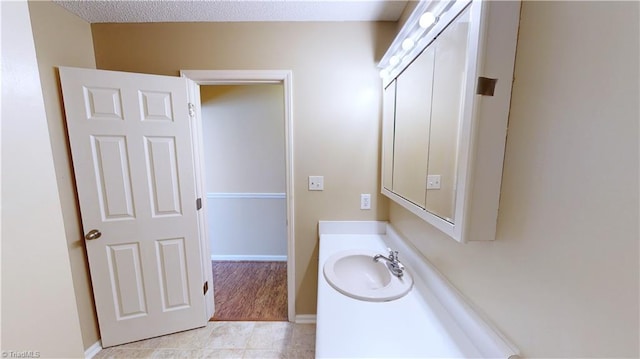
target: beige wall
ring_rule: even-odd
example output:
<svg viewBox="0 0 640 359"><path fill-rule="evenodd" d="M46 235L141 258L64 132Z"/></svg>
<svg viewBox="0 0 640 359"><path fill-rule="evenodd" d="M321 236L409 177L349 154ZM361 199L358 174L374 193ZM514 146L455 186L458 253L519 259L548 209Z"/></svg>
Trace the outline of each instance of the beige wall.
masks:
<svg viewBox="0 0 640 359"><path fill-rule="evenodd" d="M252 85L201 86L201 97L206 178L205 191L210 192L242 192L265 193L286 193L284 103L284 90L282 84L260 84Z"/></svg>
<svg viewBox="0 0 640 359"><path fill-rule="evenodd" d="M377 74L376 63L394 36L395 23L341 23L196 23L146 24L92 24L97 66L102 69L177 75L180 69L287 69L293 71L293 113L296 279L297 297L296 314L312 314L316 311L318 220L362 220L387 219L388 204L379 194L379 142L381 82ZM307 192L308 175L325 175L325 190L321 192ZM359 210L359 193L372 193L372 210Z"/></svg>
<svg viewBox="0 0 640 359"><path fill-rule="evenodd" d="M63 212L64 225L73 275L73 280L82 331L82 337L85 349L89 347L100 339L95 311L91 284L89 276L80 216L75 189L74 176L68 147L67 134L64 120L57 67L64 66L95 68L95 62L90 25L83 20L50 1L30 1L29 5L37 57L54 160L58 189Z"/></svg>
<svg viewBox="0 0 640 359"><path fill-rule="evenodd" d="M2 296L1 318L1 351L3 357L24 357L27 350L27 356L47 358L80 358L84 356L79 317L73 286L70 261L66 240L61 203L55 176L54 161L47 123L27 2L1 2L2 62L2 244L1 272Z"/></svg>
<svg viewBox="0 0 640 359"><path fill-rule="evenodd" d="M520 348L526 357L639 357L639 187L639 121L639 4L635 2L523 2L511 111L496 241L458 244L397 205L391 205L390 216L392 223L484 313Z"/></svg>

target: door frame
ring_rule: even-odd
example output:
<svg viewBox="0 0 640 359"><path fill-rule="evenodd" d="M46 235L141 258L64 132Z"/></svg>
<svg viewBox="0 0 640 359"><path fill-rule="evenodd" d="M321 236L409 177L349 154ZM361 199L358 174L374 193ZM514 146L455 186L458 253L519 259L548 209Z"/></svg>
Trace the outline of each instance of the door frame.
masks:
<svg viewBox="0 0 640 359"><path fill-rule="evenodd" d="M295 232L294 209L294 182L293 159L293 147L292 74L292 70L181 70L180 75L193 81L199 85L236 85L259 84L283 84L285 133L285 167L287 222L287 286L288 318L289 322L295 322ZM200 159L198 166L202 166L203 150L202 146L196 146L198 153L195 157ZM199 116L196 120L195 132L201 132L203 119ZM202 181L203 170L202 167L198 169L197 180ZM202 139L202 133L197 133L198 138ZM207 256L210 256L210 252L206 252ZM208 237L206 245L208 249ZM196 99L199 104L200 99Z"/></svg>

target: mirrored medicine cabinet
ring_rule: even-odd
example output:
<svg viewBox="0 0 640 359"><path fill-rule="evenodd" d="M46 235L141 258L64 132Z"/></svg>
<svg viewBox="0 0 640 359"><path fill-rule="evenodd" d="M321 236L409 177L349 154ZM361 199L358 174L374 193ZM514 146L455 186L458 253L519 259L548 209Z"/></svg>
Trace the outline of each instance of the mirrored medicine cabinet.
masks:
<svg viewBox="0 0 640 359"><path fill-rule="evenodd" d="M382 190L383 194L457 241L494 240L495 235L503 160L519 19L520 2L516 1L499 2L475 0L457 1L420 1L407 20L380 63L383 85Z"/></svg>

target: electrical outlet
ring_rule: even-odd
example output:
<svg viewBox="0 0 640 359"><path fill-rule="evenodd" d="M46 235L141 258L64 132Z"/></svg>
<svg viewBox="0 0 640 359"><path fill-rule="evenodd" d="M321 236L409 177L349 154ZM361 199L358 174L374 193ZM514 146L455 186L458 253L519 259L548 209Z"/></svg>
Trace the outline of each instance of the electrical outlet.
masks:
<svg viewBox="0 0 640 359"><path fill-rule="evenodd" d="M361 194L360 210L361 209L371 209L371 195L369 194Z"/></svg>
<svg viewBox="0 0 640 359"><path fill-rule="evenodd" d="M308 189L311 191L322 191L324 188L324 177L322 176L309 176L308 179L309 180Z"/></svg>
<svg viewBox="0 0 640 359"><path fill-rule="evenodd" d="M428 175L427 178L427 189L440 189L441 177L441 175Z"/></svg>

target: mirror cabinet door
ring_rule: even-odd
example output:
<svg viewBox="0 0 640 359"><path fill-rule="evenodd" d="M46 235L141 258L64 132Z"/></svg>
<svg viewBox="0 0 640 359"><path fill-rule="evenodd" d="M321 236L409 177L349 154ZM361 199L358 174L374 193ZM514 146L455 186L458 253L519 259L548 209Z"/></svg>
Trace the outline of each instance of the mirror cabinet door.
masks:
<svg viewBox="0 0 640 359"><path fill-rule="evenodd" d="M494 240L495 236L509 107L521 3L514 1L463 0L447 2L420 1L380 62L381 75L386 86L383 93L382 193L395 202L452 238L462 242L473 240ZM480 76L489 76L500 84L494 94L478 95L475 88ZM425 30L420 28L420 17L433 10L438 13L436 22ZM402 46L408 39L414 40L415 47Z"/></svg>
<svg viewBox="0 0 640 359"><path fill-rule="evenodd" d="M457 155L459 139L459 132L462 116L463 100L469 26L469 8L466 9L443 31L431 46L435 48L435 59L433 79L433 93L432 98L427 181L426 210L454 224L457 175Z"/></svg>
<svg viewBox="0 0 640 359"><path fill-rule="evenodd" d="M416 205L424 209L426 204L426 184L428 155L432 90L435 49L431 46L425 49L398 77L396 81L396 109L393 160L393 192Z"/></svg>
<svg viewBox="0 0 640 359"><path fill-rule="evenodd" d="M394 79L383 91L383 130L382 177L382 186L391 192L393 188L393 162L394 140L395 109L396 87L396 82Z"/></svg>

